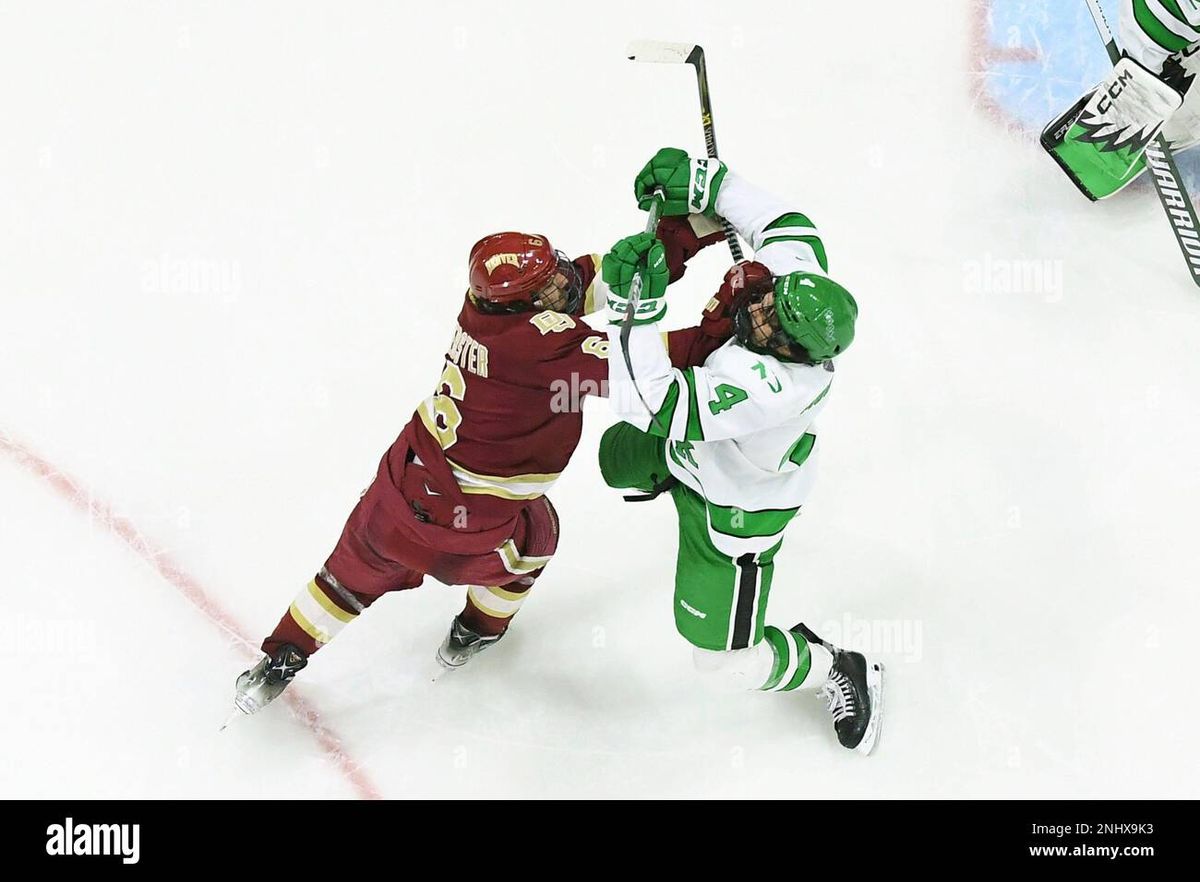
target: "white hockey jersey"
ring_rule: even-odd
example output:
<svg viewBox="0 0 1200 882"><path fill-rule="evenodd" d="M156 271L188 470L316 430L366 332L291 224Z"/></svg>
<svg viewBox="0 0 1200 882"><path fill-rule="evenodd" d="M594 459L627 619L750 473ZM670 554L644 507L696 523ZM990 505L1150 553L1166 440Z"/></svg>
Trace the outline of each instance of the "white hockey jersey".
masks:
<svg viewBox="0 0 1200 882"><path fill-rule="evenodd" d="M680 370L671 366L656 324L632 327L629 341L632 366L652 417L633 387L619 350L619 328L611 328L610 403L621 418L644 430L667 438L666 453L671 474L706 499L709 534L716 548L733 557L764 552L780 542L784 528L805 501L814 483L818 446L814 420L824 405L834 376L832 363L805 365L784 362L749 351L732 339L711 355L702 366ZM754 249L756 258L778 276L799 270L823 274L828 267L818 231L808 218L728 172L718 195L716 209Z"/></svg>
<svg viewBox="0 0 1200 882"><path fill-rule="evenodd" d="M1196 46L1200 41L1200 0L1179 0L1171 5L1156 0L1122 0L1119 29L1121 46L1136 60L1156 73L1162 71L1164 62L1172 55Z"/></svg>

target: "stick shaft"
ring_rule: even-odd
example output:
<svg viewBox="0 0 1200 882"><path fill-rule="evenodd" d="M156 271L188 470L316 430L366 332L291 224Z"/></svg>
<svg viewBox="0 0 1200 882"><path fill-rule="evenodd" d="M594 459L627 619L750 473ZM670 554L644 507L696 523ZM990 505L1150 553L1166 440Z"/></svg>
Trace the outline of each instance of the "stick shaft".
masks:
<svg viewBox="0 0 1200 882"><path fill-rule="evenodd" d="M1112 63L1116 64L1120 59L1120 51L1115 41L1113 34L1098 0L1085 0L1091 13L1095 25Z"/></svg>
<svg viewBox="0 0 1200 882"><path fill-rule="evenodd" d="M707 155L711 158L718 158L715 130L704 52L702 47L696 46L688 58L688 63L693 65L696 73L701 110L701 119L704 133ZM723 218L719 218L734 261L743 260L743 254L735 231L730 223Z"/></svg>
<svg viewBox="0 0 1200 882"><path fill-rule="evenodd" d="M1159 199L1170 222L1179 247L1188 265L1194 282L1200 287L1200 222L1189 194L1186 189L1165 137L1160 133L1148 147L1145 156L1149 173ZM1115 66L1121 59L1121 53L1098 0L1085 0L1110 59Z"/></svg>
<svg viewBox="0 0 1200 882"><path fill-rule="evenodd" d="M643 269L639 271L631 284L629 296L630 309L626 317L626 324L628 324L633 315L639 302L644 285L647 270ZM652 203L647 215L645 233L655 234L661 208L661 200L656 198Z"/></svg>
<svg viewBox="0 0 1200 882"><path fill-rule="evenodd" d="M623 359L631 382L641 402L665 438L668 428L661 425L655 412L650 408L637 382L631 360L629 342L632 327L645 283L648 268L640 270L630 285L626 314L622 322L619 338ZM645 232L653 235L656 231L661 205L661 199L655 198L647 214Z"/></svg>

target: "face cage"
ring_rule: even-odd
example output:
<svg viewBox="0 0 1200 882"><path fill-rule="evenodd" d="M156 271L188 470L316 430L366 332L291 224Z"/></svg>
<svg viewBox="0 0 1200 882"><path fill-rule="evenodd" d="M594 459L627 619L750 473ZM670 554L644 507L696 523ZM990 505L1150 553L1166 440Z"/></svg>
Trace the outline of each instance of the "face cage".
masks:
<svg viewBox="0 0 1200 882"><path fill-rule="evenodd" d="M577 267L569 260L563 252L555 250L557 265L556 274L562 274L566 279L566 285L562 288L555 287L558 293L552 302L544 296L545 287L535 295L533 302L534 308L545 309L570 314L577 312L581 304L584 293L580 274ZM553 280L547 283L547 287L554 285Z"/></svg>
<svg viewBox="0 0 1200 882"><path fill-rule="evenodd" d="M571 314L577 311L582 302L584 292L581 277L577 268L562 252L556 250L557 266L554 274L561 273L567 280L565 287L560 288L553 283L553 278L528 301L520 300L503 303L499 303L482 298L474 298L477 310L489 314L511 314L531 311L532 309L549 310ZM553 284L555 289L554 303L544 298L543 292Z"/></svg>
<svg viewBox="0 0 1200 882"><path fill-rule="evenodd" d="M789 337L781 326L773 303L764 309L760 305L765 296L765 291L751 296L734 312L733 321L734 335L742 346L758 354L771 356L785 362L812 364L813 360L805 349ZM766 342L763 346L754 341L765 331Z"/></svg>

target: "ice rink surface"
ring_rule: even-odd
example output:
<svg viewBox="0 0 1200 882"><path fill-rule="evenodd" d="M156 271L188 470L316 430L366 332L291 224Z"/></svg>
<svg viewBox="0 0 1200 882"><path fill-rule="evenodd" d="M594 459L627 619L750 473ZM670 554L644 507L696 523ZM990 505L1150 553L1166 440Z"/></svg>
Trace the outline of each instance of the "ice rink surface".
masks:
<svg viewBox="0 0 1200 882"><path fill-rule="evenodd" d="M979 88L978 3L865 4L793 3L696 3L611 3L587 13L556 3L336 4L10 4L0 11L0 554L0 667L6 714L0 730L0 794L31 797L586 796L1197 797L1200 775L1194 760L1197 500L1200 495L1200 301L1149 189L1089 205L1026 136L1000 126ZM790 198L822 227L834 275L858 296L862 320L822 420L822 479L780 552L769 620L786 627L802 619L835 641L875 651L889 667L887 724L877 755L867 760L838 748L823 709L811 694L714 696L700 686L670 617L676 518L669 503L630 507L601 484L594 448L611 415L594 401L576 459L551 495L564 522L560 550L504 642L469 668L432 683L432 655L464 593L435 583L384 599L316 657L293 689L297 699L217 733L231 706L233 679L329 550L379 457L435 382L463 292L468 247L495 229L538 230L571 254L602 250L643 224L630 196L633 173L662 145L703 152L691 69L631 65L621 53L629 38L697 41L707 48L721 155L746 178ZM729 256L711 248L672 295L671 322L689 324L718 283Z"/></svg>

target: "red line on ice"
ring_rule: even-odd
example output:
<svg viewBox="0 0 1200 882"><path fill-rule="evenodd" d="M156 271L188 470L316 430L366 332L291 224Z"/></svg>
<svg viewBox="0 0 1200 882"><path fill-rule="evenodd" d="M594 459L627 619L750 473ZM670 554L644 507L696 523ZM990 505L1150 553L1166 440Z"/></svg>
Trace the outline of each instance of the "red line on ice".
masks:
<svg viewBox="0 0 1200 882"><path fill-rule="evenodd" d="M994 99L988 87L988 77L991 72L991 64L996 62L1037 61L1041 56L1036 50L1020 47L1007 47L992 43L989 34L992 0L972 0L970 15L970 34L968 46L971 57L970 61L971 97L981 110L1011 131L1017 133L1024 133L1027 127Z"/></svg>
<svg viewBox="0 0 1200 882"><path fill-rule="evenodd" d="M25 445L0 432L0 449L30 473L43 480L62 498L79 511L102 524L180 593L207 618L224 631L252 655L258 648L236 621L199 582L163 551L156 550L129 519L116 513L108 503L94 498L81 482L59 469ZM281 696L301 721L310 729L318 743L361 798L378 799L380 794L358 763L348 755L336 734L322 723L318 712L292 689Z"/></svg>

